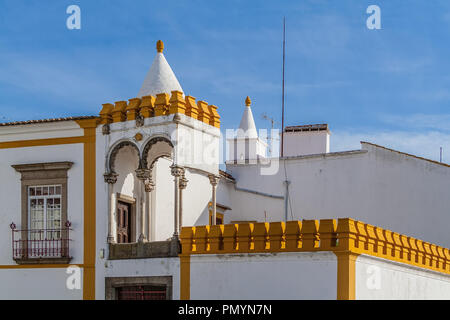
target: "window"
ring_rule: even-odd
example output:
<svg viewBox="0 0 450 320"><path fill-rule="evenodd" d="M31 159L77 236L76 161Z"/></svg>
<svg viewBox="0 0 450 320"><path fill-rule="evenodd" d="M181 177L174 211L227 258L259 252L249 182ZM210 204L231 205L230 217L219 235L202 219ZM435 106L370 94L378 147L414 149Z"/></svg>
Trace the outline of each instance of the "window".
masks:
<svg viewBox="0 0 450 320"><path fill-rule="evenodd" d="M108 300L172 300L173 281L172 276L147 276L145 277L105 277L105 299Z"/></svg>
<svg viewBox="0 0 450 320"><path fill-rule="evenodd" d="M62 185L52 185L48 186L34 186L28 187L29 222L28 227L29 231L30 240L42 240L46 239L51 240L56 240L61 238L61 197Z"/></svg>
<svg viewBox="0 0 450 320"><path fill-rule="evenodd" d="M17 229L13 229L13 259L20 264L41 263L68 263L71 259L69 252L69 222L67 208L67 189L68 171L72 166L73 162L55 162L51 163L21 164L11 166L21 174L21 224Z"/></svg>
<svg viewBox="0 0 450 320"><path fill-rule="evenodd" d="M118 300L166 300L167 294L166 286L144 286L138 285L140 286L134 286L118 287L116 295Z"/></svg>
<svg viewBox="0 0 450 320"><path fill-rule="evenodd" d="M225 211L230 210L231 210L229 207L216 203L216 225L223 224L224 224L224 215ZM212 214L213 216L212 207L212 202L209 202L208 206L209 208L209 224L212 225Z"/></svg>
<svg viewBox="0 0 450 320"><path fill-rule="evenodd" d="M216 210L216 225L223 224L224 224L224 218L222 213L217 212L217 208ZM212 218L213 213L211 209L209 212L209 224L212 225L212 221L213 217Z"/></svg>

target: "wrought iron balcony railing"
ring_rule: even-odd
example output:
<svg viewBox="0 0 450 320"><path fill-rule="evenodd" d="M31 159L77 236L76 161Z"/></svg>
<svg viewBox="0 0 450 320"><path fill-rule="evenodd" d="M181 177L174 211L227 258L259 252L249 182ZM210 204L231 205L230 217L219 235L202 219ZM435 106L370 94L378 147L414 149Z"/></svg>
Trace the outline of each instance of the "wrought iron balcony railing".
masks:
<svg viewBox="0 0 450 320"><path fill-rule="evenodd" d="M66 263L71 260L69 252L70 244L71 239L70 239L69 234L72 229L70 228L71 224L67 222L64 228L54 229L16 229L16 225L12 222L10 226L12 231L12 255L14 260L19 263L32 263L38 260L42 261L53 260L60 260L61 263Z"/></svg>

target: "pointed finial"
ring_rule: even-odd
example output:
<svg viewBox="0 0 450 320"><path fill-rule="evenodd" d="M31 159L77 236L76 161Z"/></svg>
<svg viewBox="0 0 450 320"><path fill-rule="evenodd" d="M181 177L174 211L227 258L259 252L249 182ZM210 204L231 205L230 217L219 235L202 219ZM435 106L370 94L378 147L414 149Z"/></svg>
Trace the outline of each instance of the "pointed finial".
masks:
<svg viewBox="0 0 450 320"><path fill-rule="evenodd" d="M248 108L251 104L251 98L250 100L249 96L247 96L245 102L245 103Z"/></svg>
<svg viewBox="0 0 450 320"><path fill-rule="evenodd" d="M158 40L156 45L157 51L157 52L162 53L164 49L164 43L160 40Z"/></svg>

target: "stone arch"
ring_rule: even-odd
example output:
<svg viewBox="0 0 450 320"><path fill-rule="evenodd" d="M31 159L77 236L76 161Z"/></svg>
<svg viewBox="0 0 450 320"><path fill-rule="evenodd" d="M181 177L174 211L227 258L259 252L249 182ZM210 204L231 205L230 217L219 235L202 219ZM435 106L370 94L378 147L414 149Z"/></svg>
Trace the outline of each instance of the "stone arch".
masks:
<svg viewBox="0 0 450 320"><path fill-rule="evenodd" d="M172 152L173 154L174 147L172 143L169 138L162 136L158 136L150 138L143 148L141 160L142 162L142 168L144 168L151 169L151 168L156 160L161 157L166 157L171 158L173 157ZM161 143L166 143L168 147L167 149L163 149L156 153L149 163L148 158L149 154L151 150L156 144Z"/></svg>
<svg viewBox="0 0 450 320"><path fill-rule="evenodd" d="M136 150L137 153L139 158L139 165L141 162L140 155L140 151L138 147L132 142L128 140L122 140L113 146L111 150L108 158L107 167L109 173L115 173L115 162L117 155L121 148L128 146L129 146Z"/></svg>

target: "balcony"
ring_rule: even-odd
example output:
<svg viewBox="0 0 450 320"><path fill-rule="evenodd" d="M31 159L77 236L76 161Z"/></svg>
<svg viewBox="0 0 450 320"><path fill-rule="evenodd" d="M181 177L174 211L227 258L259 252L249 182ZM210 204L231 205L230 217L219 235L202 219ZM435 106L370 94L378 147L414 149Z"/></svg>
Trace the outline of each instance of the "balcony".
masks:
<svg viewBox="0 0 450 320"><path fill-rule="evenodd" d="M16 226L13 222L10 226L12 231L12 256L15 262L19 264L68 264L72 258L69 253L70 245L69 246L71 240L69 236L71 230L69 221L64 228L56 229L16 229Z"/></svg>
<svg viewBox="0 0 450 320"><path fill-rule="evenodd" d="M173 238L173 239L165 241L140 242L128 243L109 243L109 260L134 259L159 258L176 257L181 253L181 249L180 244L178 238Z"/></svg>

